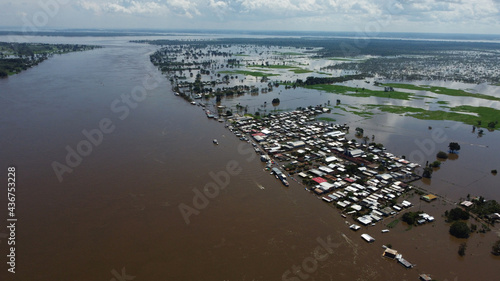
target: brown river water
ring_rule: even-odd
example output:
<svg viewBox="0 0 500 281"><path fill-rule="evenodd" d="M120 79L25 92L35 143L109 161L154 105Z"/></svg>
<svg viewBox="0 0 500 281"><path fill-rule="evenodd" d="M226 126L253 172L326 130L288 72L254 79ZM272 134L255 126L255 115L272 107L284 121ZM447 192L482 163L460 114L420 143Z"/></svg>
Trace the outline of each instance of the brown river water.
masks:
<svg viewBox="0 0 500 281"><path fill-rule="evenodd" d="M500 272L499 260L488 253L498 229L483 235L475 234L469 239L466 258L458 258L457 251L460 240L451 238L441 215L452 204L441 201L422 203L415 197L409 198L417 208L436 216L436 222L409 230L401 223L387 234L379 233L390 220L352 232L337 210L306 191L293 180L287 189L267 172L250 145L240 141L220 123L207 119L202 110L173 95L169 84L149 62L149 54L155 50L155 46L127 43L128 38L44 38L39 40L102 44L105 48L56 56L27 71L0 81L0 157L6 179L8 166L16 166L16 274L8 273L7 210L6 190L0 196L0 280L106 280L417 280L420 273L429 273L438 280L496 280ZM411 141L417 138L401 124L391 124L374 118L366 124L388 148L398 154L409 153L417 148ZM407 260L418 265L410 270L381 257L384 243L391 243ZM450 174L461 178L470 165L462 163L434 178L435 182L444 182ZM500 199L498 180L484 177L487 184L496 183L495 191L488 190L490 198ZM54 162L65 165L60 181L53 167ZM377 239L370 245L360 238L361 233L368 233ZM430 184L432 188L453 194L451 186ZM480 153L491 158L497 149ZM467 196L459 191L454 199ZM214 138L220 140L218 146L211 143ZM493 144L499 141L482 137ZM466 151L459 157L468 159Z"/></svg>

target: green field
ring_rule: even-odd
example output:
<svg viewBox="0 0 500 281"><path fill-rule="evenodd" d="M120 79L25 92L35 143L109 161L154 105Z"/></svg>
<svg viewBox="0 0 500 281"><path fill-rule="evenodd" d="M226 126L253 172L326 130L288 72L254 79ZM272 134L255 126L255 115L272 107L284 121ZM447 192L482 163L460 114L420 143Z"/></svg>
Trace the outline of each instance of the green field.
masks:
<svg viewBox="0 0 500 281"><path fill-rule="evenodd" d="M405 116L410 116L418 119L427 120L447 120L460 122L471 125L477 125L479 120L483 126L487 126L488 122L494 122L500 120L500 110L487 107L477 107L465 105L450 108L450 111L444 111L440 110L432 111L419 108L404 106L382 105L371 104L366 106L369 108L376 108L383 112L399 114ZM500 129L497 124L496 129ZM472 113L475 115L468 114L466 113Z"/></svg>
<svg viewBox="0 0 500 281"><path fill-rule="evenodd" d="M267 73L256 71L255 71L236 70L232 71L219 71L220 74L239 74L249 76L259 77L270 76L279 76L279 74Z"/></svg>
<svg viewBox="0 0 500 281"><path fill-rule="evenodd" d="M262 68L279 69L289 69L296 68L298 67L287 65L250 65L247 67L254 68Z"/></svg>
<svg viewBox="0 0 500 281"><path fill-rule="evenodd" d="M428 86L424 85L420 86L409 84L387 83L382 85L385 86L396 88L413 90L417 90L428 91L438 94L446 95L451 96L459 96L479 98L489 100L500 101L500 98L492 96L476 93L472 93L462 90L452 89L443 87L433 86Z"/></svg>
<svg viewBox="0 0 500 281"><path fill-rule="evenodd" d="M335 122L336 120L336 119L328 117L320 117L316 118L317 120L329 122Z"/></svg>
<svg viewBox="0 0 500 281"><path fill-rule="evenodd" d="M291 71L297 74L309 73L313 72L313 71L306 69L298 68L294 68L296 69L292 69Z"/></svg>
<svg viewBox="0 0 500 281"><path fill-rule="evenodd" d="M304 86L305 88L319 90L327 92L358 97L369 97L373 96L387 98L397 99L408 100L412 99L413 94L404 92L398 92L396 91L392 92L378 91L358 88L340 85L324 84L320 84L316 85L308 85Z"/></svg>
<svg viewBox="0 0 500 281"><path fill-rule="evenodd" d="M303 53L293 52L276 52L275 54L279 55L288 56L299 56L304 55Z"/></svg>

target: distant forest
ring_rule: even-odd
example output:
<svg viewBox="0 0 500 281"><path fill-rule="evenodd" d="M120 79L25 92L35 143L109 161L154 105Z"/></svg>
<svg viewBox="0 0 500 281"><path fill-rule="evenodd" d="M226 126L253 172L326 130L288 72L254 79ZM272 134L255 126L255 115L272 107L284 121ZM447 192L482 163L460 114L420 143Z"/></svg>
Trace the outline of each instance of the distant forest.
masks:
<svg viewBox="0 0 500 281"><path fill-rule="evenodd" d="M320 57L352 57L362 55L385 56L410 55L425 55L430 53L445 52L452 50L459 51L469 51L474 50L481 51L500 50L500 44L496 43L480 42L437 41L421 40L376 39L323 38L317 37L304 37L300 38L229 38L201 40L141 40L132 42L148 43L158 45L189 45L202 48L211 45L260 45L290 47L305 48L321 48L321 50L310 51L317 54Z"/></svg>

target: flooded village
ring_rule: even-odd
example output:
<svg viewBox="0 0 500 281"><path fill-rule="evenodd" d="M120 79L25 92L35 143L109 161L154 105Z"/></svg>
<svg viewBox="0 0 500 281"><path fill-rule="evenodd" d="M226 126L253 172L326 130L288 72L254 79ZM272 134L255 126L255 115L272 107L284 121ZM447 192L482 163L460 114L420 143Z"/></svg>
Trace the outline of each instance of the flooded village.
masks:
<svg viewBox="0 0 500 281"><path fill-rule="evenodd" d="M337 100L336 106L331 106L329 101L319 105L299 106L294 110L267 110L268 103L276 108L280 101L278 97L249 109L248 105L242 105L235 100L248 94L254 97L277 90L281 83L287 90L296 85L287 81L293 77L306 77L312 70L297 69L310 63L302 64L290 55L294 52L286 49L281 55L275 51L259 51L245 62L232 58L231 50L238 50L237 58L251 56L241 50L258 48L253 46L228 46L226 52L183 50L186 46L171 46L167 48L166 59L160 57L158 52L152 56L152 62L158 65L166 61L168 66L159 67L169 75L173 93L202 108L208 118L224 123L226 128L242 141L251 144L263 163L263 168L283 186L292 188L300 186L320 200L317 204L327 204L344 219L346 228L359 233L361 240L371 243L384 236L402 220L409 228L431 223L434 228L436 220L443 224L453 222L442 215L442 207L422 208L422 202L429 205L436 200L452 206L460 206L469 212L473 205L491 205L487 212L475 215L480 231L473 222L474 231L484 233L493 229L500 207L495 200L487 200L479 196L471 201L456 202L440 195L436 195L422 187L413 186L412 182L421 180L423 176L430 178L433 170L432 165L412 162L403 155L396 155L387 150L382 143L375 142L375 136L364 135L364 128L335 123L333 119L321 117L339 108L341 101ZM384 243L380 255L389 260L395 260L405 268L412 268L416 265L411 262L411 255L403 255L389 243ZM264 70L275 69L282 70L278 74L271 72L257 73L253 69ZM206 61L203 57L222 56L222 61ZM432 280L429 273L420 273L419 280ZM347 80L364 78L355 72L347 72L343 74L356 76ZM458 249L461 257L466 246L462 243ZM383 92L394 92L394 88L385 86ZM171 57L172 53L185 58L180 62L180 57ZM246 67L253 71L233 70ZM320 76L333 75L326 73L314 73ZM354 131L355 138L349 139L349 134ZM271 80L276 74L281 80ZM274 59L274 63L269 65L268 59ZM295 75L286 72L291 69ZM215 145L220 143L214 138ZM186 77L186 70L191 77ZM321 70L329 69L322 66ZM223 102L224 97L229 103Z"/></svg>

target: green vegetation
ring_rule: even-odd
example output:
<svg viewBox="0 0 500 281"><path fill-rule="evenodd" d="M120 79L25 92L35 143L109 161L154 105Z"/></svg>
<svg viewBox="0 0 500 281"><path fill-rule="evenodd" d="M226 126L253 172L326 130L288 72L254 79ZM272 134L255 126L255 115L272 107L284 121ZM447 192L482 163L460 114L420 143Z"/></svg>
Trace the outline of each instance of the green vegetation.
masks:
<svg viewBox="0 0 500 281"><path fill-rule="evenodd" d="M320 117L316 118L317 120L329 122L335 122L336 120L336 119L328 117Z"/></svg>
<svg viewBox="0 0 500 281"><path fill-rule="evenodd" d="M269 76L279 76L279 74L266 73L255 71L236 70L232 71L221 71L218 73L225 74L240 74L248 76L260 77Z"/></svg>
<svg viewBox="0 0 500 281"><path fill-rule="evenodd" d="M377 97L399 99L406 100L410 100L412 94L403 92L392 92L378 91L361 88L358 88L340 85L324 84L319 84L315 85L305 85L304 88L319 90L327 92L358 97L369 97L373 96Z"/></svg>
<svg viewBox="0 0 500 281"><path fill-rule="evenodd" d="M439 168L441 166L441 162L437 160L430 164L430 166L432 166L434 168Z"/></svg>
<svg viewBox="0 0 500 281"><path fill-rule="evenodd" d="M436 156L438 158L442 159L446 159L448 158L448 154L446 152L440 151L439 151Z"/></svg>
<svg viewBox="0 0 500 281"><path fill-rule="evenodd" d="M309 73L313 72L312 70L304 69L299 67L287 65L251 65L247 67L256 68L261 68L280 69L288 69L296 74Z"/></svg>
<svg viewBox="0 0 500 281"><path fill-rule="evenodd" d="M500 256L500 240L496 241L492 247L492 254L497 255L495 256Z"/></svg>
<svg viewBox="0 0 500 281"><path fill-rule="evenodd" d="M424 213L420 211L416 212L408 212L402 215L402 221L406 222L409 225L414 225L417 221L419 217L419 214Z"/></svg>
<svg viewBox="0 0 500 281"><path fill-rule="evenodd" d="M429 91L438 94L453 96L461 96L478 98L497 101L500 101L500 98L493 96L486 95L482 94L474 93L467 92L463 90L452 89L443 87L433 86L425 86L427 85L419 86L408 84L389 83L382 86L386 86L396 88L415 90Z"/></svg>
<svg viewBox="0 0 500 281"><path fill-rule="evenodd" d="M366 107L373 108L377 108L381 111L409 116L419 119L426 120L447 120L460 122L471 125L475 125L482 120L497 120L500 116L500 110L487 107L476 107L465 105L451 108L450 111L441 111L443 110L432 111L414 107L402 106L371 104ZM469 114L459 113L459 111L465 112L476 113L477 116Z"/></svg>
<svg viewBox="0 0 500 281"><path fill-rule="evenodd" d="M290 70L296 74L300 74L313 72L313 71L306 69L299 68L295 68L295 69Z"/></svg>
<svg viewBox="0 0 500 281"><path fill-rule="evenodd" d="M275 54L279 55L288 56L299 56L304 55L303 53L293 52L276 52Z"/></svg>
<svg viewBox="0 0 500 281"><path fill-rule="evenodd" d="M479 197L479 198L475 203L471 210L471 212L475 213L481 217L483 217L487 215L500 212L500 204L495 200L491 200L485 201L483 197Z"/></svg>
<svg viewBox="0 0 500 281"><path fill-rule="evenodd" d="M458 238L468 238L470 234L470 230L468 226L465 222L460 221L456 221L450 226L449 233L453 236L454 236Z"/></svg>
<svg viewBox="0 0 500 281"><path fill-rule="evenodd" d="M445 212L445 216L449 222L450 221L467 220L469 219L469 213L465 211L461 208L457 207L458 208L455 208Z"/></svg>
<svg viewBox="0 0 500 281"><path fill-rule="evenodd" d="M287 69L296 68L298 67L287 65L267 65L263 64L261 65L250 65L247 67L254 68L262 68L279 69Z"/></svg>
<svg viewBox="0 0 500 281"><path fill-rule="evenodd" d="M10 75L15 74L34 66L37 65L55 54L62 54L71 52L89 50L96 48L98 47L96 46L61 44L24 43L10 43L0 42L0 78L4 78Z"/></svg>
<svg viewBox="0 0 500 281"><path fill-rule="evenodd" d="M339 61L358 61L360 62L364 60L362 60L351 58L342 58L336 57L334 58L328 58L328 60Z"/></svg>
<svg viewBox="0 0 500 281"><path fill-rule="evenodd" d="M394 220L388 224L387 225L388 228L393 228L399 223L399 219L396 219Z"/></svg>
<svg viewBox="0 0 500 281"><path fill-rule="evenodd" d="M467 244L465 243L461 243L459 246L458 254L461 256L464 256L465 255L465 251L467 247Z"/></svg>
<svg viewBox="0 0 500 281"><path fill-rule="evenodd" d="M442 104L445 105L450 103L447 101L438 101L435 103L440 104Z"/></svg>
<svg viewBox="0 0 500 281"><path fill-rule="evenodd" d="M450 152L450 153L454 153L458 152L461 148L459 144L456 142L450 142L448 148L449 146Z"/></svg>

